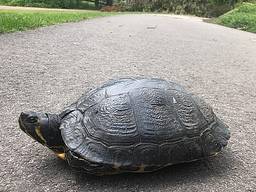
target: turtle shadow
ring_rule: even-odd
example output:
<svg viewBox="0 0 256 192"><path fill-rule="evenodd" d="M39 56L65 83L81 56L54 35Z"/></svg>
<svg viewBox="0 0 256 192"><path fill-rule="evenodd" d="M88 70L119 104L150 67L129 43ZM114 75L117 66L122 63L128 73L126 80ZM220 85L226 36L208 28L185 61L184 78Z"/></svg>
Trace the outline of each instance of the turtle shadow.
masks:
<svg viewBox="0 0 256 192"><path fill-rule="evenodd" d="M182 184L208 183L209 178L224 177L231 171L235 160L232 153L231 149L227 149L217 156L206 160L201 160L188 163L184 163L170 166L155 172L143 173L125 173L117 175L100 176L95 176L87 174L83 172L78 172L73 170L72 173L76 179L76 183L82 191L88 189L89 186L92 189L96 189L100 186L104 186L104 190L111 191L132 191L129 187L136 187L135 190L143 188L145 191L156 190L166 185L170 186L184 185Z"/></svg>
<svg viewBox="0 0 256 192"><path fill-rule="evenodd" d="M233 152L228 148L217 156L206 160L202 160L174 165L164 168L155 172L143 173L125 173L116 175L98 176L91 175L84 172L80 172L72 168L64 161L52 157L43 163L43 164L40 168L40 173L44 172L45 175L57 175L61 177L69 178L80 191L94 191L97 189L100 191L138 191L142 189L145 191L159 191L159 189L169 187L167 186L178 187L184 185L195 185L203 183L208 184L217 178L227 177L238 163Z"/></svg>

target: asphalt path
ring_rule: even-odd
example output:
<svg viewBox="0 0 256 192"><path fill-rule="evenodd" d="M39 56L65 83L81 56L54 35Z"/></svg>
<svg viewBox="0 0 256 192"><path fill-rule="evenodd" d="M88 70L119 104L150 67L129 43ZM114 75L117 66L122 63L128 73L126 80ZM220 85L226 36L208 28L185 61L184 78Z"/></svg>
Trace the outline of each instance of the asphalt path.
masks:
<svg viewBox="0 0 256 192"><path fill-rule="evenodd" d="M256 35L203 22L199 18L162 15L141 15L126 15L100 18L74 23L64 24L42 28L36 30L0 35L0 153L0 191L96 191L142 191L146 192L155 191L195 192L199 191L222 192L232 192L236 191L247 192L256 191L256 61ZM232 133L228 147L218 156L209 160L172 166L154 173L140 174L125 174L112 176L98 177L92 176L72 170L66 163L56 158L52 152L34 141L19 130L17 120L20 112L30 110L58 113L66 106L77 99L87 89L98 85L109 79L121 77L142 75L162 78L180 83L188 90L202 97L211 105L218 116L229 126Z"/></svg>

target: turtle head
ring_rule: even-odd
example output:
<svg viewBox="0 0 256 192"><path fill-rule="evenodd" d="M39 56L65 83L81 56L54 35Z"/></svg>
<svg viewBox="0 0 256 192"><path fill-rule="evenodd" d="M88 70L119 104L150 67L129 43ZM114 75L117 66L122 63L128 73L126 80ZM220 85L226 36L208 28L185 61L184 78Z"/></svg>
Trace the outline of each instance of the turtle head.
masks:
<svg viewBox="0 0 256 192"><path fill-rule="evenodd" d="M210 127L206 129L202 135L203 144L204 152L205 156L213 156L217 154L228 144L228 141L230 137L230 132L227 125L223 123L220 119L216 117L216 120Z"/></svg>
<svg viewBox="0 0 256 192"><path fill-rule="evenodd" d="M58 116L60 115L43 113L33 112L29 111L31 112L23 112L20 114L19 121L19 125L20 127L24 132L35 140L42 144L46 146L55 152L63 152L63 149L64 145L59 128L61 120L62 119Z"/></svg>

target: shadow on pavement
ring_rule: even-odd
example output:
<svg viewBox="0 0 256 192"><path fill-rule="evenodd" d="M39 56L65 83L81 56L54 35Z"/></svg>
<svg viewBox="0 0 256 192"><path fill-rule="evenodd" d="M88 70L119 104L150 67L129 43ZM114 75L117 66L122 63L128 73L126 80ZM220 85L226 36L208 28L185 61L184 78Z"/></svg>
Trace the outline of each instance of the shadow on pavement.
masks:
<svg viewBox="0 0 256 192"><path fill-rule="evenodd" d="M207 183L209 179L220 177L226 177L232 169L232 167L236 164L232 151L228 148L219 155L208 160L202 160L194 162L181 164L170 166L156 172L140 174L141 173L126 173L117 175L107 176L102 176L100 177L87 174L83 172L79 172L70 168L65 162L57 159L52 159L45 162L44 169L51 169L49 170L41 170L44 171L55 171L52 169L58 169L57 172L62 171L65 175L72 174L69 176L75 178L76 182L76 186L83 191L84 190L89 188L93 189L102 188L114 190L118 186L124 186L124 188L118 190L127 191L132 190L129 188L125 189L125 187L129 186L133 187L133 190L137 190L142 187L145 189L155 190L165 186L163 185L174 186L188 184L203 183Z"/></svg>

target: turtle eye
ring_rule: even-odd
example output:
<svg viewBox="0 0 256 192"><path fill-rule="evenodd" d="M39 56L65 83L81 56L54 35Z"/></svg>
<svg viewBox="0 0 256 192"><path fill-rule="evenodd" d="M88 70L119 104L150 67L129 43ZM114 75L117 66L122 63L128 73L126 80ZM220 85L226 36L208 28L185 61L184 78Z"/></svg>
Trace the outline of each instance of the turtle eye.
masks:
<svg viewBox="0 0 256 192"><path fill-rule="evenodd" d="M215 142L215 147L218 151L221 150L221 145L219 143Z"/></svg>
<svg viewBox="0 0 256 192"><path fill-rule="evenodd" d="M29 118L28 116L28 121L29 123L33 123L37 122L37 120L38 118L34 116L30 116Z"/></svg>

